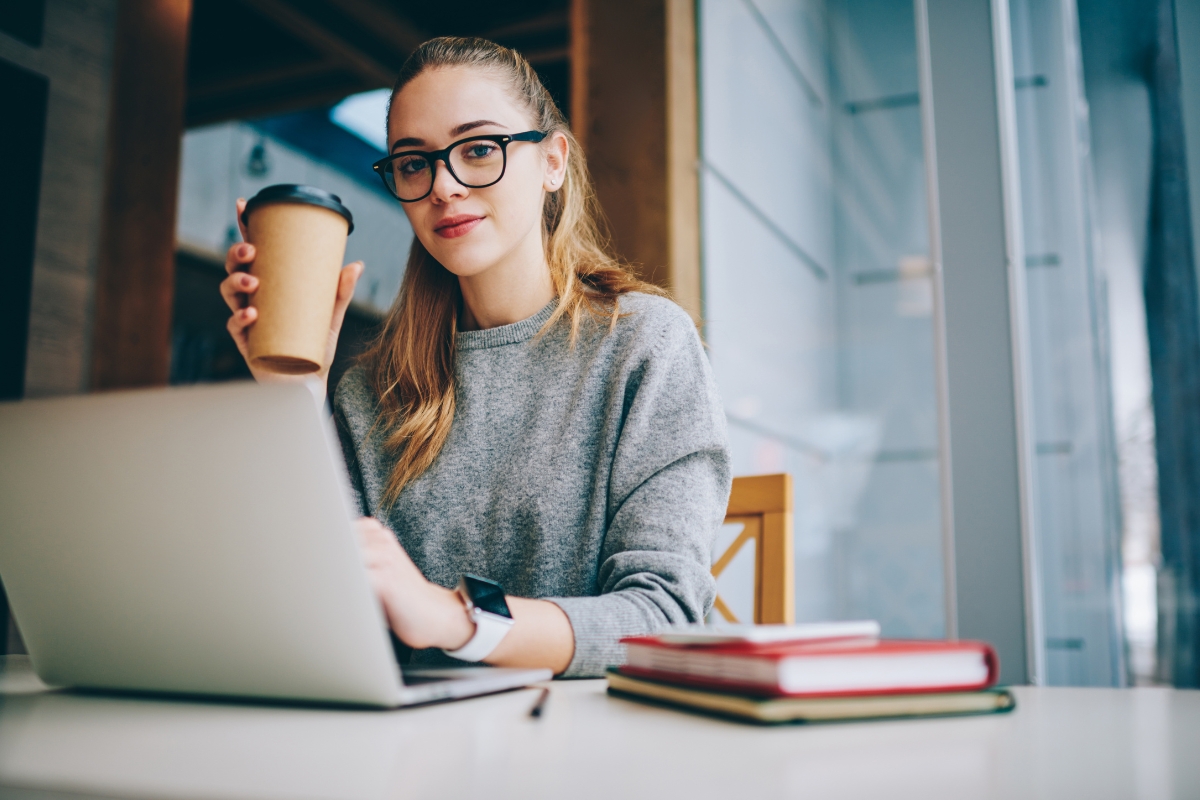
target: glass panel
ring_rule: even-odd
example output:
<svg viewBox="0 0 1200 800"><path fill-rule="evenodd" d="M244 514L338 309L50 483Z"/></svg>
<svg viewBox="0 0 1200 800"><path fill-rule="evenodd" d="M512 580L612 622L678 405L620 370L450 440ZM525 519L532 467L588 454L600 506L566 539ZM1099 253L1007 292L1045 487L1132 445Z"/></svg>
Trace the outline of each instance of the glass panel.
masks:
<svg viewBox="0 0 1200 800"><path fill-rule="evenodd" d="M878 618L886 635L936 637L944 634L939 473L932 314L933 309L913 5L910 0L701 0L700 9L705 333L728 414L735 475L788 471L795 477L797 620Z"/></svg>
<svg viewBox="0 0 1200 800"><path fill-rule="evenodd" d="M1036 485L1035 529L1037 533L1046 653L1046 680L1053 685L1120 685L1124 680L1117 608L1120 516L1115 462L1103 283L1094 266L1088 122L1073 0L1010 0L1028 303L1034 434L1037 443L1033 477Z"/></svg>

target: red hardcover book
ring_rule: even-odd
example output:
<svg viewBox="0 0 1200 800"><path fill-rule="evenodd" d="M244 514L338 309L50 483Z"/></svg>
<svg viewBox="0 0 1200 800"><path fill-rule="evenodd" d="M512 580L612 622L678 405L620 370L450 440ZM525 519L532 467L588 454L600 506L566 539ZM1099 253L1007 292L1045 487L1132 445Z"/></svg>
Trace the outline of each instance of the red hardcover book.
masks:
<svg viewBox="0 0 1200 800"><path fill-rule="evenodd" d="M987 688L996 682L999 666L995 651L986 643L970 641L885 640L869 638L762 644L682 645L665 643L653 636L622 639L627 648L627 662L619 671L628 675L724 691L765 696L796 697L825 697L888 694L972 691Z"/></svg>

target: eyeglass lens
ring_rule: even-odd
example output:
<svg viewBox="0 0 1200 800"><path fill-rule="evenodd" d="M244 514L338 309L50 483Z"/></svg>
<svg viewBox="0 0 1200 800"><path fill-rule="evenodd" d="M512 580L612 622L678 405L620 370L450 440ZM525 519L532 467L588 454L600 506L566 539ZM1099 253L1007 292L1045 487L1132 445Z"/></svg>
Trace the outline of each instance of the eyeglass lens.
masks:
<svg viewBox="0 0 1200 800"><path fill-rule="evenodd" d="M504 148L496 142L480 140L462 143L451 150L448 165L453 176L462 184L470 188L480 188L497 182L502 176L505 165ZM434 166L428 157L420 154L413 154L398 158L390 162L384 171L384 177L399 199L414 200L422 198L430 191L433 179Z"/></svg>

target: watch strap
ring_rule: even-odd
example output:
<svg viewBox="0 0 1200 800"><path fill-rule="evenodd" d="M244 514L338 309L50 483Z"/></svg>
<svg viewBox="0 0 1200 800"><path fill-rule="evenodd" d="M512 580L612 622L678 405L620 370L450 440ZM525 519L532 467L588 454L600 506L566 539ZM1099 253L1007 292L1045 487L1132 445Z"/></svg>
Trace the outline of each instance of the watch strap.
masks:
<svg viewBox="0 0 1200 800"><path fill-rule="evenodd" d="M476 627L473 636L461 647L455 650L443 650L447 655L463 661L478 662L488 657L503 639L513 624L513 620L472 607L470 615Z"/></svg>

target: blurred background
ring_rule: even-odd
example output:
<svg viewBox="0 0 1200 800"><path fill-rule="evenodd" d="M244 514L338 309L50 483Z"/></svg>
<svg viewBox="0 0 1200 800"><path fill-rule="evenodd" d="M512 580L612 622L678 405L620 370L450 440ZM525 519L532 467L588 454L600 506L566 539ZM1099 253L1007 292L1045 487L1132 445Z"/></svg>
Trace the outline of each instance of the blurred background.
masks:
<svg viewBox="0 0 1200 800"><path fill-rule="evenodd" d="M239 239L233 202L273 183L311 183L336 193L356 216L346 258L366 261L332 373L334 382L374 333L398 293L412 236L403 212L369 168L385 151L384 113L392 80L408 53L432 35L480 35L517 49L532 62L584 145L617 251L649 279L667 287L701 327L726 405L736 475L789 471L795 478L797 620L878 618L887 636L986 638L999 646L1007 680L1065 685L1200 685L1200 326L1195 247L1200 233L1200 61L1200 0L532 0L442 3L407 0L25 0L0 6L1 201L0 397L11 399L121 388L249 378L224 326L229 313L217 292L226 249ZM749 617L752 552L744 551L721 577L721 594L740 616Z"/></svg>

